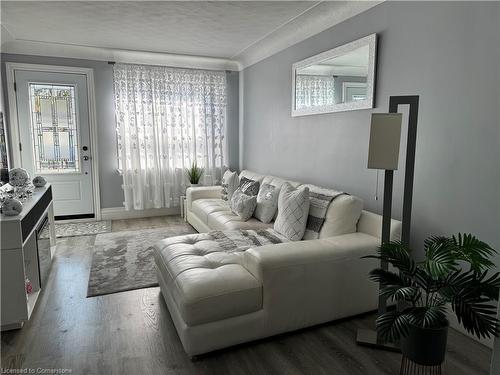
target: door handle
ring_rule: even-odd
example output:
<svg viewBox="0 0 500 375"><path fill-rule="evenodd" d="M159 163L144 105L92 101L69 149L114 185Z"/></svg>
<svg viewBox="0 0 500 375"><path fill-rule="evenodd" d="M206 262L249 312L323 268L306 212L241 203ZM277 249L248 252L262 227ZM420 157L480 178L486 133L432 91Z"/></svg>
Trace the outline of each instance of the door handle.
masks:
<svg viewBox="0 0 500 375"><path fill-rule="evenodd" d="M90 160L92 158L88 156L83 156L83 160L86 161Z"/></svg>

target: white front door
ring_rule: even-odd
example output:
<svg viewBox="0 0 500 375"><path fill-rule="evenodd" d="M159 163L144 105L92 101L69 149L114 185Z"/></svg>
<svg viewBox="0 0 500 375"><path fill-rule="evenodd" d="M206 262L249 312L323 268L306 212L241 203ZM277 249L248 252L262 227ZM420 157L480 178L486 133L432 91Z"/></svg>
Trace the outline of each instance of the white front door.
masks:
<svg viewBox="0 0 500 375"><path fill-rule="evenodd" d="M94 217L90 139L89 117L86 76L82 74L42 72L23 70L15 70L16 95L22 167L26 169L32 177L39 175L43 176L52 184L55 215L62 217L72 216L77 218Z"/></svg>

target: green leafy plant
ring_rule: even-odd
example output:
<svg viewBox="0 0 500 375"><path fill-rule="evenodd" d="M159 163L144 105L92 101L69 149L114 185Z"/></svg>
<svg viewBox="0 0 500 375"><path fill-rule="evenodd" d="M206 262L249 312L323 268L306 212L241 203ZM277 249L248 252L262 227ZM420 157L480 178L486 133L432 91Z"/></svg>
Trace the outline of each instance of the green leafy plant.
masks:
<svg viewBox="0 0 500 375"><path fill-rule="evenodd" d="M198 167L196 162L193 162L193 163L190 168L186 168L186 173L190 183L193 184L198 184L204 172L203 168Z"/></svg>
<svg viewBox="0 0 500 375"><path fill-rule="evenodd" d="M500 323L496 316L496 304L492 302L498 299L498 289L500 285L500 273L489 274L488 270L494 266L490 259L497 252L488 245L470 234L459 234L451 237L432 236L424 241L425 259L421 262L415 262L408 247L399 242L384 243L378 250L378 255L363 257L380 259L398 269L398 273L378 268L370 271L370 280L381 283L380 294L390 301L397 301L398 308L387 312L379 316L376 321L378 333L385 339L394 342L407 336L412 325L427 328L441 328L448 324L446 313L449 303L458 320L467 331L481 337L499 336Z"/></svg>

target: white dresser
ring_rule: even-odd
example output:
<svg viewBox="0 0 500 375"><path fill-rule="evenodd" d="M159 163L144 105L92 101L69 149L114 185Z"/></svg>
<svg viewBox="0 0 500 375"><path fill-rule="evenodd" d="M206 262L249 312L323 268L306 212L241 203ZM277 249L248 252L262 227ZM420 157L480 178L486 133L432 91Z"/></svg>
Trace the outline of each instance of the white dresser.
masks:
<svg viewBox="0 0 500 375"><path fill-rule="evenodd" d="M1 330L18 329L30 318L39 295L44 287L49 272L53 254L55 250L55 233L52 194L52 187L48 184L41 188L36 188L31 199L23 202L23 210L18 216L10 216L0 215L1 282ZM30 281L32 287L29 294L26 287L26 280ZM48 234L47 236L40 235L42 231Z"/></svg>

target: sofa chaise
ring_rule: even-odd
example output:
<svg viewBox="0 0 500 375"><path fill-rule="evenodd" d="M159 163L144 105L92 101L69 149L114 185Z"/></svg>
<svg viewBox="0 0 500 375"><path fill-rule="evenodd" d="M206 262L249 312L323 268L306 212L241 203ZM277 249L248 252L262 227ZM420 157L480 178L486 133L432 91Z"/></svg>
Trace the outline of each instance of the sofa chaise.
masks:
<svg viewBox="0 0 500 375"><path fill-rule="evenodd" d="M221 187L198 187L187 189L187 221L201 233L165 239L157 243L154 250L157 273L161 290L184 348L188 355L193 356L238 344L374 310L377 306L379 288L366 277L370 270L377 266L377 260L360 258L375 252L380 243L382 216L363 210L363 202L355 196L344 194L335 198L330 204L318 240L289 241L272 230L272 224L265 224L254 218L244 222L231 212L227 202L221 200ZM286 180L242 170L241 176L279 187ZM393 220L391 224L391 239L399 239L400 222ZM288 181L297 188L301 183Z"/></svg>

